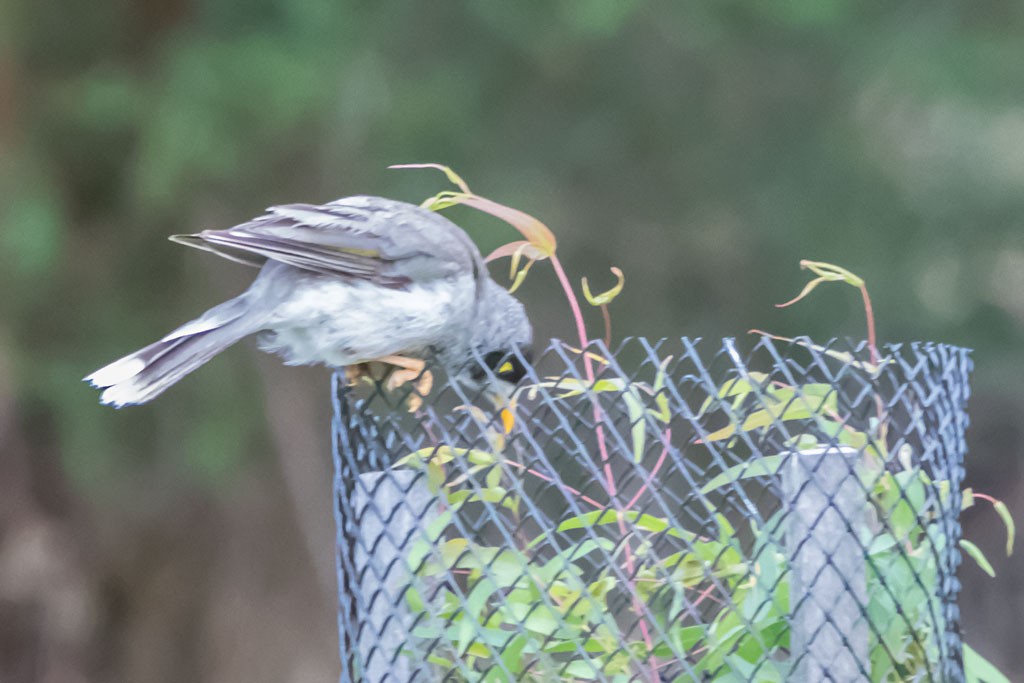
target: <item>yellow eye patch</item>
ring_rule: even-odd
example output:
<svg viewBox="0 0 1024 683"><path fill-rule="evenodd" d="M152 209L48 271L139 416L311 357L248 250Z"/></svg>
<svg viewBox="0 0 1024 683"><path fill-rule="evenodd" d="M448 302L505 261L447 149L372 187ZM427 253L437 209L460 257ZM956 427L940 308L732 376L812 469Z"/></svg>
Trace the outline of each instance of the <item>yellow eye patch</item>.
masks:
<svg viewBox="0 0 1024 683"><path fill-rule="evenodd" d="M510 373L514 371L514 366L510 361L506 361L498 368L497 373L499 374Z"/></svg>

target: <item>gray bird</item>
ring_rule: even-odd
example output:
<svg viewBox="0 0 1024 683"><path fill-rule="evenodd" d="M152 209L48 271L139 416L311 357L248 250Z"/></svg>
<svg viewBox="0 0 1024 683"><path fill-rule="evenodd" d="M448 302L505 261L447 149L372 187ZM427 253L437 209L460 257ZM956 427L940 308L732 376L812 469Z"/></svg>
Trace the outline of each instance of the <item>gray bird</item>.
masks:
<svg viewBox="0 0 1024 683"><path fill-rule="evenodd" d="M289 365L324 364L338 369L377 360L401 367L409 380L423 369L422 359L432 354L455 376L485 390L501 405L525 371L519 357L529 352L533 332L521 302L490 278L479 250L465 232L438 213L410 204L378 197L355 196L320 205L296 204L270 207L264 215L235 227L171 237L177 242L209 251L231 260L261 268L248 291L213 308L154 343L91 373L85 380L102 389L101 402L117 407L148 402L230 345L251 334L258 334L259 348L281 355Z"/></svg>

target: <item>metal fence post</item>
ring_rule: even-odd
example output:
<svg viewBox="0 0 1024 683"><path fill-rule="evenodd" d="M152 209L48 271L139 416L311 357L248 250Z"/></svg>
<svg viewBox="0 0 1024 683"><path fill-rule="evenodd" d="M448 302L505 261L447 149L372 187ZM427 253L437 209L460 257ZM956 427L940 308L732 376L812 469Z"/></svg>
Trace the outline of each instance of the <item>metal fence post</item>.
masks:
<svg viewBox="0 0 1024 683"><path fill-rule="evenodd" d="M423 472L408 470L389 470L360 474L354 490L352 510L357 528L352 561L355 572L354 582L362 598L356 601L356 621L360 626L355 652L361 670L359 680L363 683L408 683L419 678L414 664L420 657L408 658L400 653L411 645L410 638L415 619L408 608L406 592L414 584L407 557L413 544L422 539L427 525L436 518L437 498L429 489Z"/></svg>
<svg viewBox="0 0 1024 683"><path fill-rule="evenodd" d="M792 452L782 475L788 511L786 528L790 573L791 649L795 667L792 680L804 682L831 681L835 683L854 683L868 678L868 627L864 615L867 604L864 549L859 538L869 498L858 476L859 451L844 447L829 447Z"/></svg>
<svg viewBox="0 0 1024 683"><path fill-rule="evenodd" d="M389 467L392 460L385 446L371 433L359 429L360 419L354 416L343 372L336 372L333 379L334 425L334 510L337 529L336 558L339 592L339 641L342 666L340 683L409 683L429 680L421 670L426 660L422 653L409 659L401 652L411 647L411 633L416 624L407 602L407 591L416 583L408 561L413 545L425 539L428 527L438 516L438 497L430 491L424 472Z"/></svg>

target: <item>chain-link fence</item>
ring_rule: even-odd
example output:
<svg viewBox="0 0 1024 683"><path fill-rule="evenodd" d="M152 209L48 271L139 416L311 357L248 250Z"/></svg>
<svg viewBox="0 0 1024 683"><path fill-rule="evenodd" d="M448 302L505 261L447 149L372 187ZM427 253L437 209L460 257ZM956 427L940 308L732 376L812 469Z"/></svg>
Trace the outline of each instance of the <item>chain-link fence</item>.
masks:
<svg viewBox="0 0 1024 683"><path fill-rule="evenodd" d="M880 349L840 342L818 347L808 340L778 341L765 337L749 344L630 339L613 351L594 343L585 354L555 342L530 366L521 386L511 431L471 390L436 376L433 391L410 405L409 385L390 393L379 383L336 384L336 499L343 682L528 681L954 681L962 679L956 598L962 467L970 362L966 350L934 344L906 344Z"/></svg>

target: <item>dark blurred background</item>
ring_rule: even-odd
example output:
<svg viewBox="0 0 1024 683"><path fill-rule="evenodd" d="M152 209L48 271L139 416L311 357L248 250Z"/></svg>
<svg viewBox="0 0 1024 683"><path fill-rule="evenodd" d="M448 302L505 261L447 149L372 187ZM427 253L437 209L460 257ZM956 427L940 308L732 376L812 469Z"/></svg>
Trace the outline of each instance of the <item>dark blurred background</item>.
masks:
<svg viewBox="0 0 1024 683"><path fill-rule="evenodd" d="M167 242L166 235L239 223L271 204L369 193L416 201L447 187L439 172L385 170L392 163L434 161L452 165L480 193L536 214L556 231L566 267L603 290L612 264L626 271L627 289L613 305L616 335L741 336L754 326L785 335L864 336L858 293L835 286L784 312L772 306L795 295L808 276L796 267L801 257L837 262L864 276L875 299L880 339L945 341L976 349L968 483L1007 502L1019 520L1024 512L1024 4L1007 0L905 2L842 0L636 2L629 0L470 1L232 0L8 0L0 6L0 681L9 682L331 681L337 678L330 489L327 370L287 369L243 343L148 406L112 411L79 378L245 288L253 272ZM1002 556L1002 528L988 507L967 511L964 529L991 557L999 577L992 581L970 563L962 571L965 638L1014 678L1024 677L1019 625L1024 611L1024 560ZM572 327L549 270L541 264L521 291L542 336L571 337ZM486 249L516 236L495 220L463 209L449 213Z"/></svg>

